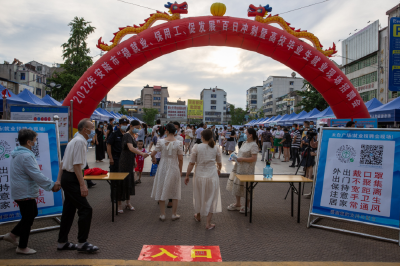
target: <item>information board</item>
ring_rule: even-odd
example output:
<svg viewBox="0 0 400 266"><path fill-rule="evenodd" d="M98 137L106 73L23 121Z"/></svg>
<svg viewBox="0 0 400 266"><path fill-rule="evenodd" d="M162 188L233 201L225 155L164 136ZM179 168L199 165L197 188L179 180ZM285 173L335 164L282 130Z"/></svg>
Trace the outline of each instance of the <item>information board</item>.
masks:
<svg viewBox="0 0 400 266"><path fill-rule="evenodd" d="M195 119L203 119L203 100L200 100L188 99L188 118Z"/></svg>
<svg viewBox="0 0 400 266"><path fill-rule="evenodd" d="M187 106L181 105L167 105L167 118L170 119L175 119L173 118L180 119L187 119Z"/></svg>
<svg viewBox="0 0 400 266"><path fill-rule="evenodd" d="M17 145L19 147L18 136L19 129L28 128L37 132L38 147L33 152L43 174L56 182L59 169L59 161L60 157L57 132L56 122L38 122L2 120L0 122L0 223L8 222L21 219L21 217L18 206L11 197L11 192L12 188L10 180L13 176L10 176L10 171L11 153ZM61 190L56 193L44 191L41 187L39 193L39 197L36 199L38 208L38 217L61 214L63 203Z"/></svg>
<svg viewBox="0 0 400 266"><path fill-rule="evenodd" d="M59 135L60 143L68 143L69 113L69 107L65 106L59 106L55 107L43 106L21 105L10 105L10 119L13 120L36 121L40 122L41 121L53 121L54 114L59 117L58 128L59 126Z"/></svg>
<svg viewBox="0 0 400 266"><path fill-rule="evenodd" d="M329 217L391 228L399 229L400 201L400 150L400 131L392 129L326 128L322 128L319 138L319 147L314 186L310 215Z"/></svg>
<svg viewBox="0 0 400 266"><path fill-rule="evenodd" d="M390 38L389 47L389 91L400 91L400 18L392 17L389 23Z"/></svg>

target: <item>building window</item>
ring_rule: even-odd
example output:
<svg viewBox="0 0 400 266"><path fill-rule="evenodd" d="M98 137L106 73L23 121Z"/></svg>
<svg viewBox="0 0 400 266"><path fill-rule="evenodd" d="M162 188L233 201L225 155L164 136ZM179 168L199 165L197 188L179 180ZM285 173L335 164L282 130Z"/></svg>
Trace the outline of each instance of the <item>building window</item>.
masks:
<svg viewBox="0 0 400 266"><path fill-rule="evenodd" d="M217 100L211 100L211 104L217 104L216 101Z"/></svg>
<svg viewBox="0 0 400 266"><path fill-rule="evenodd" d="M217 98L217 95L215 94L211 94L211 98Z"/></svg>
<svg viewBox="0 0 400 266"><path fill-rule="evenodd" d="M224 98L226 98L226 95L224 95Z"/></svg>
<svg viewBox="0 0 400 266"><path fill-rule="evenodd" d="M41 72L42 70L42 66L37 66L37 71Z"/></svg>
<svg viewBox="0 0 400 266"><path fill-rule="evenodd" d="M161 112L161 109L158 109L159 112Z"/></svg>
<svg viewBox="0 0 400 266"><path fill-rule="evenodd" d="M141 109L138 110L141 111Z"/></svg>
<svg viewBox="0 0 400 266"><path fill-rule="evenodd" d="M224 107L223 110L226 110L226 107Z"/></svg>
<svg viewBox="0 0 400 266"><path fill-rule="evenodd" d="M224 101L224 104L226 104L226 101Z"/></svg>
<svg viewBox="0 0 400 266"><path fill-rule="evenodd" d="M257 100L251 100L251 104L257 104Z"/></svg>
<svg viewBox="0 0 400 266"><path fill-rule="evenodd" d="M211 106L211 110L216 110L216 106Z"/></svg>
<svg viewBox="0 0 400 266"><path fill-rule="evenodd" d="M40 88L36 88L36 95L41 96L42 93Z"/></svg>
<svg viewBox="0 0 400 266"><path fill-rule="evenodd" d="M21 80L25 80L25 73L20 73L20 78Z"/></svg>
<svg viewBox="0 0 400 266"><path fill-rule="evenodd" d="M157 102L159 103L153 103L153 106L161 106L161 103Z"/></svg>
<svg viewBox="0 0 400 266"><path fill-rule="evenodd" d="M153 97L153 100L161 100L161 97Z"/></svg>
<svg viewBox="0 0 400 266"><path fill-rule="evenodd" d="M290 92L293 92L294 90L294 88L290 88Z"/></svg>
<svg viewBox="0 0 400 266"><path fill-rule="evenodd" d="M294 85L294 81L290 81L290 85Z"/></svg>

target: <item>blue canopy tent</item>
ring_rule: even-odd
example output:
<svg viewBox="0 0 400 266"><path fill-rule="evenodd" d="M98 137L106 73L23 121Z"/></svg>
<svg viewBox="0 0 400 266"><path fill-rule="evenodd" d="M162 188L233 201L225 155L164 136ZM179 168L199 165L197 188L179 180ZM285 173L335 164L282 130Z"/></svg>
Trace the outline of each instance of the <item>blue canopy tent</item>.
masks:
<svg viewBox="0 0 400 266"><path fill-rule="evenodd" d="M62 104L61 103L57 101L53 98L48 95L47 95L45 96L44 96L41 100L46 103L53 106L62 106Z"/></svg>
<svg viewBox="0 0 400 266"><path fill-rule="evenodd" d="M263 122L264 124L264 126L268 126L268 122L275 118L275 116L271 116L273 117L268 118Z"/></svg>
<svg viewBox="0 0 400 266"><path fill-rule="evenodd" d="M17 95L16 95L9 90L8 91L9 95L7 93L6 104L30 104L30 103L22 99ZM3 112L3 99L4 98L0 97L0 111ZM0 92L2 92L6 89L4 86L0 85ZM11 96L10 98L9 96L10 94Z"/></svg>
<svg viewBox="0 0 400 266"><path fill-rule="evenodd" d="M298 122L302 124L305 121L310 120L310 116L311 117L320 113L320 111L318 109L314 108L314 109L304 116L301 117L296 120L301 122ZM314 120L312 119L311 119L312 121Z"/></svg>
<svg viewBox="0 0 400 266"><path fill-rule="evenodd" d="M296 113L292 113L288 115L287 115L278 122L278 125L285 126L286 121L290 120L291 118L297 115Z"/></svg>
<svg viewBox="0 0 400 266"><path fill-rule="evenodd" d="M33 93L26 89L17 95L22 99L32 104L38 105L49 106L49 104L43 101L39 98L33 94Z"/></svg>
<svg viewBox="0 0 400 266"><path fill-rule="evenodd" d="M265 124L264 123L267 119L268 118L263 118L256 124L261 125Z"/></svg>
<svg viewBox="0 0 400 266"><path fill-rule="evenodd" d="M281 122L282 124L282 120L287 119L287 118L289 115L288 114L284 114L284 115L280 117L280 118L275 120L274 123L275 121L277 125L282 125Z"/></svg>
<svg viewBox="0 0 400 266"><path fill-rule="evenodd" d="M330 116L335 116L331 108L332 107L329 107L319 113L308 118L311 122L312 121L316 122L318 118Z"/></svg>
<svg viewBox="0 0 400 266"><path fill-rule="evenodd" d="M396 99L390 102L379 107L373 109L369 111L371 118L377 118L379 123L380 122L395 122L400 121L400 98L396 98Z"/></svg>
<svg viewBox="0 0 400 266"><path fill-rule="evenodd" d="M107 111L100 108L98 108L94 111L96 111L100 114L105 118L104 121L108 121L111 118L116 118L107 112Z"/></svg>
<svg viewBox="0 0 400 266"><path fill-rule="evenodd" d="M63 100L59 102L61 103L62 105L64 101L65 100Z"/></svg>
<svg viewBox="0 0 400 266"><path fill-rule="evenodd" d="M268 121L268 124L273 123L275 124L275 121L281 118L281 115L279 115L277 116L272 119Z"/></svg>
<svg viewBox="0 0 400 266"><path fill-rule="evenodd" d="M307 112L303 110L303 111L298 114L296 114L292 117L285 121L285 126L287 126L292 125L297 118L306 114L307 114Z"/></svg>
<svg viewBox="0 0 400 266"><path fill-rule="evenodd" d="M296 117L296 119L292 122L297 124L299 125L302 125L303 123L303 122L302 118L308 115L310 113L308 112L307 112L303 114Z"/></svg>
<svg viewBox="0 0 400 266"><path fill-rule="evenodd" d="M253 125L252 126L256 124L260 121L262 120L260 119L256 119L258 120L253 120L251 124L249 125Z"/></svg>
<svg viewBox="0 0 400 266"><path fill-rule="evenodd" d="M383 105L380 101L375 98L372 99L366 103L365 104L368 110L369 111L379 107Z"/></svg>

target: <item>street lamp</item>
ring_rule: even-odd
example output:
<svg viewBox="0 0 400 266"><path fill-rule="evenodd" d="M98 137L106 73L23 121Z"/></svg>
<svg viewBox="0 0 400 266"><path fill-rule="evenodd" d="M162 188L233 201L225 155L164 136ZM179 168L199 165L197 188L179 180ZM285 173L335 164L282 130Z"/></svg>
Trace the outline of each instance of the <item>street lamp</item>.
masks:
<svg viewBox="0 0 400 266"><path fill-rule="evenodd" d="M290 105L288 101L287 106L287 113L289 116L290 109Z"/></svg>
<svg viewBox="0 0 400 266"><path fill-rule="evenodd" d="M50 94L52 97L52 90L53 88L57 88L57 89L61 88L61 84L57 84L54 82L50 82L49 84L43 83L46 87L50 88L51 93Z"/></svg>

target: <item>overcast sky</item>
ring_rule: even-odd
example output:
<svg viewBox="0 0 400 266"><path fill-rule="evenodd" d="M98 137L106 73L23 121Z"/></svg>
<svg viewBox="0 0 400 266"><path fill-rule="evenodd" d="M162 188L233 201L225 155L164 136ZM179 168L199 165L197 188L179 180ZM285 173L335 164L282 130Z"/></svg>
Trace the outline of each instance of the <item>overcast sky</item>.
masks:
<svg viewBox="0 0 400 266"><path fill-rule="evenodd" d="M49 65L63 62L61 44L68 40L70 29L67 24L76 16L86 18L96 29L87 40L93 57L101 52L96 46L98 38L103 36L103 41L111 40L118 27L142 23L155 11L113 0L70 0L66 1L54 0L15 0L2 2L0 21L0 63L4 60L12 62L15 57L25 63L34 60ZM210 46L187 49L168 54L150 62L133 72L113 88L109 94L109 100L119 101L125 99L135 99L140 97L140 91L145 84L168 86L171 100L183 99L183 100L199 98L202 89L217 86L227 91L228 102L244 108L246 89L252 86L259 85L270 75L290 76L292 70L270 58L256 53L236 48ZM336 43L339 57L341 54L341 43L337 40L347 38L349 34L366 27L369 21L379 20L382 28L387 27L386 11L398 4L398 0L330 0L323 3L284 14L281 16L294 27L314 33L320 40L325 49ZM227 9L225 16L247 18L248 5L269 4L274 9L270 12L274 15L323 1L324 0L289 0L283 1L273 0L260 3L253 0L230 0L225 2ZM210 7L215 1L207 0L195 1L187 0L189 13L182 17L210 15ZM164 6L168 0L123 0L162 11L168 11ZM334 61L340 64L342 59L335 56ZM98 55L94 60L100 59Z"/></svg>

